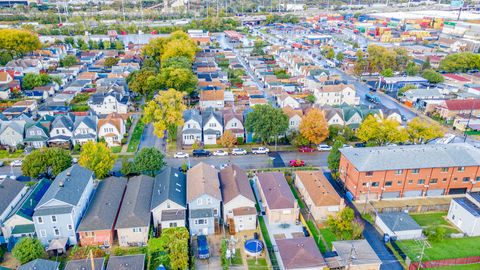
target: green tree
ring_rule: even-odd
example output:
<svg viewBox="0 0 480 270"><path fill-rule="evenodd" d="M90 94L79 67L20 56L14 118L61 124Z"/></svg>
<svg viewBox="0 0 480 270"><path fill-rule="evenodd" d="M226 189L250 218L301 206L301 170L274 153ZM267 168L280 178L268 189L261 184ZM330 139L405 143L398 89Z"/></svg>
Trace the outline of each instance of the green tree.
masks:
<svg viewBox="0 0 480 270"><path fill-rule="evenodd" d="M309 94L305 99L306 101L312 104L314 104L316 100L315 96L313 94Z"/></svg>
<svg viewBox="0 0 480 270"><path fill-rule="evenodd" d="M133 162L133 167L136 172L140 174L145 174L153 177L165 166L164 157L162 152L155 148L142 148L135 156Z"/></svg>
<svg viewBox="0 0 480 270"><path fill-rule="evenodd" d="M103 47L106 51L107 50L111 49L112 45L112 43L110 41L106 40L104 40L103 43Z"/></svg>
<svg viewBox="0 0 480 270"><path fill-rule="evenodd" d="M415 144L424 143L432 139L442 137L444 136L444 132L442 128L438 123L434 122L429 122L418 117L414 117L408 124L406 129L411 142Z"/></svg>
<svg viewBox="0 0 480 270"><path fill-rule="evenodd" d="M169 269L183 270L188 268L189 257L188 252L189 233L185 227L177 227L175 228L167 228L163 229L160 238L151 238L148 242L148 255L151 259L155 270L161 263Z"/></svg>
<svg viewBox="0 0 480 270"><path fill-rule="evenodd" d="M174 69L180 68L187 69L191 69L192 65L192 61L188 58L183 56L177 56L167 59L161 63L161 67L164 68L176 68Z"/></svg>
<svg viewBox="0 0 480 270"><path fill-rule="evenodd" d="M134 163L129 161L130 160L126 157L124 157L123 159L122 157L121 167L120 171L122 175L129 176L137 173L134 167Z"/></svg>
<svg viewBox="0 0 480 270"><path fill-rule="evenodd" d="M13 60L13 57L11 53L9 52L4 51L0 51L0 65L5 65L12 60Z"/></svg>
<svg viewBox="0 0 480 270"><path fill-rule="evenodd" d="M448 54L445 58L441 60L439 68L440 70L444 70L448 72L464 72L468 70L475 69L480 69L480 54L476 54L471 52L459 52L461 53Z"/></svg>
<svg viewBox="0 0 480 270"><path fill-rule="evenodd" d="M151 97L156 91L160 89L161 85L159 81L156 76L156 72L151 69L140 69L140 70L132 72L127 78L128 85L130 89L136 93L145 97Z"/></svg>
<svg viewBox="0 0 480 270"><path fill-rule="evenodd" d="M327 51L326 50L325 57L328 59L332 59L336 56L335 55L334 49L330 47Z"/></svg>
<svg viewBox="0 0 480 270"><path fill-rule="evenodd" d="M417 75L420 71L420 69L416 63L412 61L408 63L406 67L406 74L409 76L413 76Z"/></svg>
<svg viewBox="0 0 480 270"><path fill-rule="evenodd" d="M254 42L254 44L253 48L251 52L252 55L265 55L265 53L263 49L265 46L264 41L260 39L256 39Z"/></svg>
<svg viewBox="0 0 480 270"><path fill-rule="evenodd" d="M98 179L102 179L106 177L113 168L115 161L115 157L111 151L105 143L101 142L95 142L89 141L82 146L78 163L82 166L88 169L93 171Z"/></svg>
<svg viewBox="0 0 480 270"><path fill-rule="evenodd" d="M24 89L29 90L39 86L43 86L53 82L53 78L47 74L43 73L38 75L36 74L31 73L27 73L24 77L22 81L22 89Z"/></svg>
<svg viewBox="0 0 480 270"><path fill-rule="evenodd" d="M330 152L327 158L328 168L332 171L332 175L336 177L337 179L338 175L338 172L340 160L341 155L340 150L343 146L345 143L345 139L341 136L337 136Z"/></svg>
<svg viewBox="0 0 480 270"><path fill-rule="evenodd" d="M357 130L356 135L359 139L365 142L370 145L384 145L388 143L393 143L406 142L408 139L408 135L405 129L398 122L394 120L384 119L378 119L372 115L368 115L365 119L361 124Z"/></svg>
<svg viewBox="0 0 480 270"><path fill-rule="evenodd" d="M117 40L116 42L115 40L114 46L115 50L123 50L124 48L124 46L122 42Z"/></svg>
<svg viewBox="0 0 480 270"><path fill-rule="evenodd" d="M293 146L298 147L306 146L310 144L310 141L306 138L299 132L295 132L297 131L293 132L292 132L289 137L290 137L290 141Z"/></svg>
<svg viewBox="0 0 480 270"><path fill-rule="evenodd" d="M168 90L159 92L155 98L155 99L147 103L144 110L144 115L143 117L144 123L153 123L154 129L154 134L163 139L166 131L173 137L176 132L177 127L183 125L183 112L187 109L183 101L185 94L174 89L170 89Z"/></svg>
<svg viewBox="0 0 480 270"><path fill-rule="evenodd" d="M109 67L111 67L115 65L119 62L120 59L119 58L109 57L107 58L106 58L104 62L104 66Z"/></svg>
<svg viewBox="0 0 480 270"><path fill-rule="evenodd" d="M444 77L439 73L431 69L423 71L422 76L423 78L427 79L430 83L434 83L434 84L443 82L444 81Z"/></svg>
<svg viewBox="0 0 480 270"><path fill-rule="evenodd" d="M402 96L403 94L409 90L413 89L417 89L417 87L416 86L411 84L408 84L404 86L405 87L400 88L398 92L398 96Z"/></svg>
<svg viewBox="0 0 480 270"><path fill-rule="evenodd" d="M330 230L339 238L343 240L352 240L359 239L363 230L362 225L355 221L355 215L354 210L349 207L346 207L340 211L336 216L328 216L327 220L327 224Z"/></svg>
<svg viewBox="0 0 480 270"><path fill-rule="evenodd" d="M258 105L253 108L253 111L248 114L246 118L245 125L246 129L250 132L254 132L256 137L260 138L263 143L267 143L272 141L272 138L276 143L279 135L285 134L288 128L288 124L289 119L287 115L279 108L274 108L269 105Z"/></svg>
<svg viewBox="0 0 480 270"><path fill-rule="evenodd" d="M68 55L61 59L60 62L60 66L65 67L70 67L76 64L77 62L77 58L73 55Z"/></svg>
<svg viewBox="0 0 480 270"><path fill-rule="evenodd" d="M42 258L46 256L43 246L39 240L35 238L25 237L20 240L20 241L16 243L12 251L13 257L19 261L22 265L39 258Z"/></svg>
<svg viewBox="0 0 480 270"><path fill-rule="evenodd" d="M429 69L433 68L431 66L430 57L427 57L423 63L422 64L421 70L423 70L421 71Z"/></svg>
<svg viewBox="0 0 480 270"><path fill-rule="evenodd" d="M387 68L387 69L382 70L380 73L381 76L386 77L393 77L394 75L394 73L392 69L391 68Z"/></svg>
<svg viewBox="0 0 480 270"><path fill-rule="evenodd" d="M367 71L366 70L368 66L368 62L362 50L357 50L356 55L357 59L356 59L354 67L354 71L356 75L360 75Z"/></svg>
<svg viewBox="0 0 480 270"><path fill-rule="evenodd" d="M0 51L9 53L13 56L21 56L33 51L41 48L41 44L38 35L30 31L25 30L13 29L0 29Z"/></svg>
<svg viewBox="0 0 480 270"><path fill-rule="evenodd" d="M65 37L64 42L66 43L64 44L69 44L73 46L75 43L75 41L73 37Z"/></svg>
<svg viewBox="0 0 480 270"><path fill-rule="evenodd" d="M161 87L167 89L172 88L182 92L186 92L187 94L191 94L196 88L197 82L198 80L196 75L192 72L191 68L185 69L187 68L177 68L169 67L167 68L162 68L158 76L158 80L160 83Z"/></svg>
<svg viewBox="0 0 480 270"><path fill-rule="evenodd" d="M344 54L342 52L338 52L336 56L336 58L339 62L343 62L344 58Z"/></svg>

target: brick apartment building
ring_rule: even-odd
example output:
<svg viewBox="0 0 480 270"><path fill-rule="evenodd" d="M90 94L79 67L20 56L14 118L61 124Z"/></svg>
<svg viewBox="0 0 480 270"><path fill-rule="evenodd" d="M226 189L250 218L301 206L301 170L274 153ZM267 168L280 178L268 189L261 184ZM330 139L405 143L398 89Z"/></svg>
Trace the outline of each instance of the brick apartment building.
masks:
<svg viewBox="0 0 480 270"><path fill-rule="evenodd" d="M407 197L436 196L458 194L463 194L469 191L480 191L480 150L468 144L462 143L458 144L436 145L421 145L341 149L341 156L339 170L340 179L355 200L364 201L368 195L368 199L372 200Z"/></svg>

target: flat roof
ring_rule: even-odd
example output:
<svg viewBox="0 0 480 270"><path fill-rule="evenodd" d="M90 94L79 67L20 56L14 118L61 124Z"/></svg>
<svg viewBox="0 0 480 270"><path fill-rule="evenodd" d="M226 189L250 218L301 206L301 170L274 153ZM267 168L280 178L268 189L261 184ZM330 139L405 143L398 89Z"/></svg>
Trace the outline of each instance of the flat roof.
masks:
<svg viewBox="0 0 480 270"><path fill-rule="evenodd" d="M418 11L398 12L394 12L372 13L367 15L379 18L393 18L401 20L406 19L421 19L425 17L430 17L457 20L458 14L458 10L454 11L450 10L420 10ZM480 20L480 14L469 11L462 11L460 19L463 20Z"/></svg>
<svg viewBox="0 0 480 270"><path fill-rule="evenodd" d="M379 213L378 216L387 227L393 232L401 231L422 230L422 228L414 219L405 212L391 212L387 213Z"/></svg>

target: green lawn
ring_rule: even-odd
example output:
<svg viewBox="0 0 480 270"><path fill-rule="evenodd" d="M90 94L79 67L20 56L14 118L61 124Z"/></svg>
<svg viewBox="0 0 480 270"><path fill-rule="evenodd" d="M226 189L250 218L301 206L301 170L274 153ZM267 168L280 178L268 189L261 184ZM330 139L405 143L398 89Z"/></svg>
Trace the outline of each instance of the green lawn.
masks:
<svg viewBox="0 0 480 270"><path fill-rule="evenodd" d="M258 217L261 230L265 243L267 247L272 247L272 245L269 234L268 235L268 230L264 221L263 216L260 216Z"/></svg>
<svg viewBox="0 0 480 270"><path fill-rule="evenodd" d="M247 260L248 269L251 270L264 270L268 269L267 262L265 258L258 258L257 260L253 258Z"/></svg>
<svg viewBox="0 0 480 270"><path fill-rule="evenodd" d="M469 264L467 265L462 265L448 266L432 268L429 268L429 270L476 270L480 269L480 264Z"/></svg>
<svg viewBox="0 0 480 270"><path fill-rule="evenodd" d="M321 252L323 253L327 252L327 248L324 245L322 240L321 240L317 229L316 226L312 220L308 220L306 221L309 231L311 232L312 236L317 244L318 247Z"/></svg>
<svg viewBox="0 0 480 270"><path fill-rule="evenodd" d="M115 146L111 147L112 154L113 153L120 153L122 148L122 146Z"/></svg>
<svg viewBox="0 0 480 270"><path fill-rule="evenodd" d="M0 150L0 159L9 158L17 158L23 155L24 151L22 150L17 150L14 152L10 153L9 151L5 150Z"/></svg>
<svg viewBox="0 0 480 270"><path fill-rule="evenodd" d="M138 147L139 146L143 131L144 127L144 123L140 120L139 120L133 131L133 133L127 149L127 152L136 152Z"/></svg>
<svg viewBox="0 0 480 270"><path fill-rule="evenodd" d="M305 205L303 201L300 197L294 185L292 184L291 183L290 188L293 194L297 201L300 208L300 209L304 209L305 207Z"/></svg>
<svg viewBox="0 0 480 270"><path fill-rule="evenodd" d="M333 248L332 247L332 242L337 241L337 238L335 234L327 228L321 228L320 231L324 239L327 243L329 249Z"/></svg>
<svg viewBox="0 0 480 270"><path fill-rule="evenodd" d="M432 247L426 247L425 250L424 261L466 257L479 255L480 245L480 237L468 237L464 238L447 238L440 242L428 242ZM417 261L422 249L422 242L413 240L407 240L403 241L396 241L399 246L412 261Z"/></svg>
<svg viewBox="0 0 480 270"><path fill-rule="evenodd" d="M241 254L239 247L237 250L236 248L236 254L235 252L236 256L231 260L231 265L237 266L242 265L243 265L243 262Z"/></svg>
<svg viewBox="0 0 480 270"><path fill-rule="evenodd" d="M411 214L411 217L421 226L425 228L426 227L433 225L440 225L446 229L446 233L449 234L454 233L458 233L459 231L445 219L447 212L437 212L435 213L434 213Z"/></svg>

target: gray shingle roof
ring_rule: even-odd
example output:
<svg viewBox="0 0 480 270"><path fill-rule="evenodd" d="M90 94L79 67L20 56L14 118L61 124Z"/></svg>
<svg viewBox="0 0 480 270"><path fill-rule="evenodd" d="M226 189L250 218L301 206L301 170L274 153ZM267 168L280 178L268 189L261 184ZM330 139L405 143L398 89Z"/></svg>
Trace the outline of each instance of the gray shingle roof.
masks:
<svg viewBox="0 0 480 270"><path fill-rule="evenodd" d="M48 260L41 259L37 259L23 265L19 267L18 266L18 270L57 270L60 264L61 263Z"/></svg>
<svg viewBox="0 0 480 270"><path fill-rule="evenodd" d="M334 249L345 264L346 266L350 261L352 265L377 264L382 263L378 256L367 241L368 240L358 240L336 241L332 242L333 249Z"/></svg>
<svg viewBox="0 0 480 270"><path fill-rule="evenodd" d="M143 270L144 268L145 258L145 254L139 254L139 255L117 256L112 256L109 258L106 270Z"/></svg>
<svg viewBox="0 0 480 270"><path fill-rule="evenodd" d="M52 123L52 128L57 128L62 127L66 128L70 130L73 130L74 125L73 120L70 116L71 115L60 115L59 117L58 115Z"/></svg>
<svg viewBox="0 0 480 270"><path fill-rule="evenodd" d="M37 210L41 210L43 205L44 204L53 199L63 202L70 205L77 205L81 197L83 192L90 180L93 176L93 172L76 164L60 173L55 179L50 187L46 193L40 201L36 209L35 215L38 215ZM50 210L55 209L59 207L49 207Z"/></svg>
<svg viewBox="0 0 480 270"><path fill-rule="evenodd" d="M212 117L216 119L220 124L221 125L223 125L222 117L219 113L215 112L212 108L208 108L202 113L202 117L203 125L207 125L206 124Z"/></svg>
<svg viewBox="0 0 480 270"><path fill-rule="evenodd" d="M220 171L220 179L222 194L223 203L226 204L238 196L242 196L251 201L255 203L255 199L247 176L246 172L235 164L233 164Z"/></svg>
<svg viewBox="0 0 480 270"><path fill-rule="evenodd" d="M78 232L84 231L109 230L113 228L118 211L120 207L125 188L127 185L127 179L122 177L110 177L100 182L93 199L87 211L78 228Z"/></svg>
<svg viewBox="0 0 480 270"><path fill-rule="evenodd" d="M353 164L358 171L377 171L422 168L434 168L464 166L480 166L480 150L466 143L460 143L458 144L434 145L420 145L400 146L378 147L356 148L346 148L340 149L341 153Z"/></svg>
<svg viewBox="0 0 480 270"><path fill-rule="evenodd" d="M150 205L154 182L154 178L142 175L131 178L128 182L127 187L122 204L115 228L117 229L137 227L147 227L150 223Z"/></svg>
<svg viewBox="0 0 480 270"><path fill-rule="evenodd" d="M178 170L171 167L166 167L163 171L158 174L155 178L151 201L151 210L152 210L162 203L168 199L186 208L186 175Z"/></svg>
<svg viewBox="0 0 480 270"><path fill-rule="evenodd" d="M4 212L9 205L14 199L22 190L25 186L25 184L18 181L7 178L6 179L0 182L0 214Z"/></svg>
<svg viewBox="0 0 480 270"><path fill-rule="evenodd" d="M46 207L40 208L36 210L35 211L33 216L37 216L56 215L70 213L72 213L71 212L73 208L72 206L61 206L59 207Z"/></svg>
<svg viewBox="0 0 480 270"><path fill-rule="evenodd" d="M181 220L185 220L186 216L186 210L163 210L161 216L161 221L168 221Z"/></svg>
<svg viewBox="0 0 480 270"><path fill-rule="evenodd" d="M89 259L81 259L79 260L74 260L68 261L67 265L65 266L64 270L91 270L91 260ZM92 261L94 261L94 270L102 270L105 262L105 258L101 257L103 258L96 258Z"/></svg>
<svg viewBox="0 0 480 270"><path fill-rule="evenodd" d="M198 110L196 110L190 109L192 110L188 110L184 111L183 118L184 116L184 121L186 122L192 119L197 122L201 125L202 121L202 118Z"/></svg>
<svg viewBox="0 0 480 270"><path fill-rule="evenodd" d="M74 126L75 130L81 123L83 123L88 127L94 130L97 130L97 126L98 118L97 116L77 116L75 119Z"/></svg>
<svg viewBox="0 0 480 270"><path fill-rule="evenodd" d="M421 230L422 228L415 221L415 220L406 213L404 212L390 212L388 213L379 213L378 216L389 229L394 232L402 231L415 230Z"/></svg>
<svg viewBox="0 0 480 270"><path fill-rule="evenodd" d="M213 217L213 209L211 208L206 208L204 209L196 209L190 210L189 217L192 218L204 218Z"/></svg>

